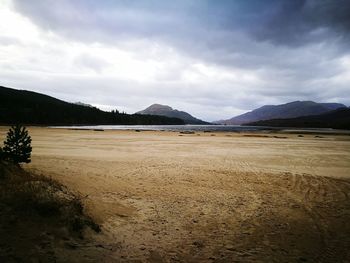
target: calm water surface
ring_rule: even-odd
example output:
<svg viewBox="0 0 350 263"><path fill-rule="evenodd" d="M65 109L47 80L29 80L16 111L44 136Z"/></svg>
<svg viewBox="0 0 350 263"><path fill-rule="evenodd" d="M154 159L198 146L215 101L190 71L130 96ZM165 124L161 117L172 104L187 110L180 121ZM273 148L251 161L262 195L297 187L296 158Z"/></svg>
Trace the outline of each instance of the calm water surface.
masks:
<svg viewBox="0 0 350 263"><path fill-rule="evenodd" d="M279 130L294 132L307 132L330 133L350 133L350 131L339 130L329 129L324 129L288 128L254 126L227 125L94 125L92 126L50 126L50 128L55 128L96 130L125 130L164 131L194 131L221 132L240 132L267 131L281 131Z"/></svg>

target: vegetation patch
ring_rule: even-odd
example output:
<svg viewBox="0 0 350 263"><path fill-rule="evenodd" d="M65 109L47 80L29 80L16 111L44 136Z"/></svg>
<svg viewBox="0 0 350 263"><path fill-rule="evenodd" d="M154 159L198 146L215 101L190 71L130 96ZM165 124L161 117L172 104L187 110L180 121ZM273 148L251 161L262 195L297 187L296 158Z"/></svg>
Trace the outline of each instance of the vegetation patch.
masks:
<svg viewBox="0 0 350 263"><path fill-rule="evenodd" d="M69 247L70 242L75 244L83 242L86 233L101 232L100 226L93 221L91 217L84 213L84 208L80 196L72 193L64 186L50 178L29 173L18 166L4 161L0 161L0 258L6 262L15 260L22 260L27 257L38 259L41 262L47 260L56 260L59 255L55 255L56 251L64 244ZM47 246L44 250L40 245L43 241Z"/></svg>
<svg viewBox="0 0 350 263"><path fill-rule="evenodd" d="M0 178L2 178L0 182L0 201L2 206L7 206L14 214L22 217L32 215L48 218L53 218L55 223L59 223L75 233L80 234L85 227L90 227L97 232L100 232L100 228L91 218L84 214L81 197L68 191L66 187L50 178L29 173L17 166L2 162L0 165Z"/></svg>

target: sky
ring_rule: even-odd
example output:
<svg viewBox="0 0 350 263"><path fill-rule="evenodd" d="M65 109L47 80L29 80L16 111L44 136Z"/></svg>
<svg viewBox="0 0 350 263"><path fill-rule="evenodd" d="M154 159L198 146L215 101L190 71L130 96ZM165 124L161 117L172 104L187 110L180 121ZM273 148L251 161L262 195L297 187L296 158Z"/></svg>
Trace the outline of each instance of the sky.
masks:
<svg viewBox="0 0 350 263"><path fill-rule="evenodd" d="M20 89L30 90L50 95L66 101L88 103L105 110L117 109L131 114L155 103L166 104L174 108L186 111L203 120L211 121L228 118L267 104L279 104L297 100L311 100L319 102L339 102L350 106L350 0L175 0L171 1L157 0L59 0L0 0L0 85Z"/></svg>

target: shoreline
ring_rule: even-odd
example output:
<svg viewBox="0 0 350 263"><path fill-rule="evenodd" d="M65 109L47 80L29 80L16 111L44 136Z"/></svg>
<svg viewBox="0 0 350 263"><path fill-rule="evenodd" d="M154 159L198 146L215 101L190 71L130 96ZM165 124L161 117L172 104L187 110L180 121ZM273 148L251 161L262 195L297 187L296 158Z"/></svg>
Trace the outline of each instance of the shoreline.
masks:
<svg viewBox="0 0 350 263"><path fill-rule="evenodd" d="M51 126L42 126L30 125L26 127L55 129L61 129L83 131L143 131L166 132L175 132L220 133L238 133L242 134L247 133L275 133L298 134L310 134L341 135L350 136L350 130L327 128L306 128L284 127L275 127L253 126L227 125L93 125ZM10 125L0 125L0 128L12 127Z"/></svg>

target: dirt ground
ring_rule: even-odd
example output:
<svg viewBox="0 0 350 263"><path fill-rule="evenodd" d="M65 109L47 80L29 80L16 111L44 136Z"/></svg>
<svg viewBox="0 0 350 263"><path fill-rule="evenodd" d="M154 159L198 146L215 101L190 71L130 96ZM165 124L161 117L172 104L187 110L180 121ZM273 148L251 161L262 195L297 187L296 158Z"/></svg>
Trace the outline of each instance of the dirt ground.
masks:
<svg viewBox="0 0 350 263"><path fill-rule="evenodd" d="M38 128L30 128L33 150L32 163L24 167L29 170L51 176L73 190L82 194L89 213L102 227L103 233L96 235L96 239L108 248L99 262L343 262L350 262L350 136L330 135L313 135L283 134L211 133L181 134L177 132L91 131ZM0 129L0 139L5 138L6 128Z"/></svg>

